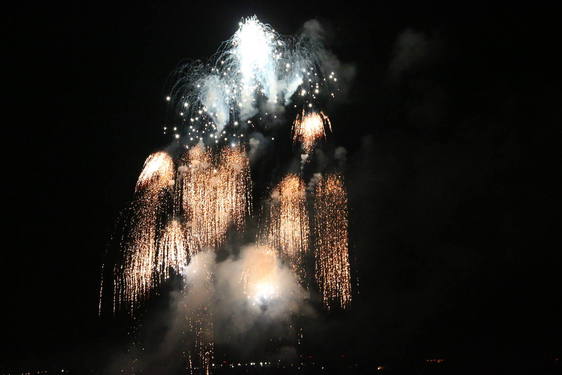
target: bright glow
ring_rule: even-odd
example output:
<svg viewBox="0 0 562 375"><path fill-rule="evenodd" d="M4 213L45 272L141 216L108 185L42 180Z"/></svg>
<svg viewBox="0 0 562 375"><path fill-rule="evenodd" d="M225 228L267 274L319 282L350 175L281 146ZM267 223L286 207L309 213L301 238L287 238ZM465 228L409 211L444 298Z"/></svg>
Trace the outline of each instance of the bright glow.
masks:
<svg viewBox="0 0 562 375"><path fill-rule="evenodd" d="M275 292L275 288L272 284L265 282L261 283L259 283L255 285L254 292L254 297L253 295L254 300L260 303L262 303L268 301L274 296Z"/></svg>
<svg viewBox="0 0 562 375"><path fill-rule="evenodd" d="M296 118L293 128L293 142L301 141L304 152L308 153L313 150L314 145L319 138L325 137L325 125L327 124L331 131L331 123L328 117L322 112L318 113L314 112L307 114L303 111L301 115Z"/></svg>

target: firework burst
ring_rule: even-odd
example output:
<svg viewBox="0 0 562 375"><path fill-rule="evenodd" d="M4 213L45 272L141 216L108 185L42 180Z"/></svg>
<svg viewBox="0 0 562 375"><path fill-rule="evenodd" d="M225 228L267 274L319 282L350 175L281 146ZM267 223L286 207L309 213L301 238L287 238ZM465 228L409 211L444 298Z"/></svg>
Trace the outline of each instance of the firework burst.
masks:
<svg viewBox="0 0 562 375"><path fill-rule="evenodd" d="M172 158L164 152L157 152L149 156L145 162L135 188L137 197L131 208L132 213L131 218L132 227L125 241L125 258L123 264L116 269L116 301L129 303L132 309L142 299L146 297L159 279L158 272L165 267L158 267L158 233L160 229L160 216L164 210L163 203L163 196L173 187L174 179L174 164Z"/></svg>
<svg viewBox="0 0 562 375"><path fill-rule="evenodd" d="M301 114L297 116L293 126L293 142L302 142L302 146L305 153L309 153L313 148L318 139L325 137L325 126L327 125L331 131L331 123L328 117L322 112L319 113L313 112L305 114L304 109Z"/></svg>
<svg viewBox="0 0 562 375"><path fill-rule="evenodd" d="M150 155L145 162L141 173L136 183L135 191L138 192L144 189L154 190L158 191L158 190L172 186L174 183L174 163L172 158L166 152L157 152Z"/></svg>
<svg viewBox="0 0 562 375"><path fill-rule="evenodd" d="M314 218L313 223L315 243L316 277L322 295L323 303L329 309L337 305L344 309L350 304L352 296L351 291L350 269L348 247L347 197L342 177L333 173L320 179L315 186L313 203L314 209Z"/></svg>

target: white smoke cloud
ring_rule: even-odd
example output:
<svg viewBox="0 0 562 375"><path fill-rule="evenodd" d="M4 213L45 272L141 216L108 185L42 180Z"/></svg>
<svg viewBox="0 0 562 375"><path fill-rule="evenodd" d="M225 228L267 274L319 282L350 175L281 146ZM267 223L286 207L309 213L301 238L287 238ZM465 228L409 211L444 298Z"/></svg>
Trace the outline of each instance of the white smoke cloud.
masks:
<svg viewBox="0 0 562 375"><path fill-rule="evenodd" d="M235 337L244 335L256 329L260 323L285 324L287 337L295 334L289 328L290 318L300 315L312 315L313 311L307 302L309 296L307 291L300 285L294 272L281 262L275 251L266 251L264 247L252 244L241 248L238 256L232 256L223 261L217 262L214 250L210 249L194 255L183 273L185 288L173 293L173 298L170 327L162 345L164 353L170 352L178 343L185 328L186 320L195 317L204 309L210 312L209 318L213 321L215 342L229 343Z"/></svg>
<svg viewBox="0 0 562 375"><path fill-rule="evenodd" d="M267 138L263 134L259 132L255 132L250 134L248 143L249 145L249 149L248 153L249 157L252 162L259 158L266 150L269 142Z"/></svg>
<svg viewBox="0 0 562 375"><path fill-rule="evenodd" d="M334 158L337 160L340 167L343 167L345 164L347 156L347 150L342 146L340 146L336 148L334 152Z"/></svg>
<svg viewBox="0 0 562 375"><path fill-rule="evenodd" d="M322 179L322 173L316 172L318 173L314 173L309 182L307 186L307 190L309 191L313 191L315 187Z"/></svg>
<svg viewBox="0 0 562 375"><path fill-rule="evenodd" d="M392 59L389 64L389 71L392 79L399 79L407 72L418 68L431 62L439 57L442 45L442 41L437 38L431 38L424 33L410 29L406 29L398 35L397 39L394 46L394 50Z"/></svg>
<svg viewBox="0 0 562 375"><path fill-rule="evenodd" d="M217 319L223 322L228 322L226 329L232 334L242 334L253 328L257 322L261 320L280 322L287 321L294 315L307 313L306 302L308 294L300 285L293 271L281 263L275 252L266 252L263 247L251 245L242 249L240 256L236 258L230 258L218 264L216 276L216 300L220 302L215 304Z"/></svg>

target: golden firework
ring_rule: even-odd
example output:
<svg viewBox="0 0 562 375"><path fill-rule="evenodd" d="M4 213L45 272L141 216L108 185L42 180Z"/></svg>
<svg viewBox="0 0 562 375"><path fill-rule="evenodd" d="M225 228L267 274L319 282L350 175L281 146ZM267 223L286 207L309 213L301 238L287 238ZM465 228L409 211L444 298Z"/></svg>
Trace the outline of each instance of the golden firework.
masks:
<svg viewBox="0 0 562 375"><path fill-rule="evenodd" d="M157 269L159 218L163 210L162 195L174 185L174 164L172 159L167 153L157 152L149 156L146 160L136 185L137 197L132 206L131 225L130 232L125 240L125 257L123 265L117 269L116 296L117 301L130 303L130 308L134 308L136 303L148 295L151 289L158 280Z"/></svg>
<svg viewBox="0 0 562 375"><path fill-rule="evenodd" d="M177 273L182 273L189 261L189 253L188 249L189 245L189 241L186 237L186 232L178 219L172 219L167 225L160 239L156 261L156 271L160 279L164 280L170 277L170 270L173 269Z"/></svg>
<svg viewBox="0 0 562 375"><path fill-rule="evenodd" d="M322 112L319 113L313 112L307 114L303 111L295 120L293 127L293 142L301 141L304 152L308 153L313 150L314 145L319 138L325 137L325 127L327 124L331 131L331 123L329 118Z"/></svg>
<svg viewBox="0 0 562 375"><path fill-rule="evenodd" d="M144 164L143 169L137 181L135 192L147 188L152 189L159 189L168 187L174 185L174 166L173 159L166 152L157 152L150 155L146 160Z"/></svg>
<svg viewBox="0 0 562 375"><path fill-rule="evenodd" d="M306 204L306 187L302 178L294 174L289 174L272 190L265 226L265 234L260 242L264 243L280 251L282 259L288 260L293 270L297 272L299 276L303 276L302 258L308 249L309 237L309 219Z"/></svg>
<svg viewBox="0 0 562 375"><path fill-rule="evenodd" d="M342 177L336 174L331 174L326 177L322 177L317 183L314 190L314 218L313 223L315 243L315 254L316 266L315 275L321 292L324 305L330 309L336 304L345 309L351 301L352 296L351 291L350 269L348 249L348 226L347 197Z"/></svg>
<svg viewBox="0 0 562 375"><path fill-rule="evenodd" d="M183 205L192 239L199 250L208 247L216 248L224 242L228 230L233 224L236 229L241 229L250 206L250 183L249 161L245 152L242 147L235 147L222 149L218 157L214 159L211 152L206 150L201 144L192 148L186 153L182 187L181 192Z"/></svg>

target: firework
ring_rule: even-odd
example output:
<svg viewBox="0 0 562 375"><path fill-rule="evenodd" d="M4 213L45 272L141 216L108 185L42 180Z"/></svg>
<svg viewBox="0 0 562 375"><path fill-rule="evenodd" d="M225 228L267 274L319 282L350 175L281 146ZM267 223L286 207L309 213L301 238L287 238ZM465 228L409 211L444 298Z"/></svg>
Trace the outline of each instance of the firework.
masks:
<svg viewBox="0 0 562 375"><path fill-rule="evenodd" d="M351 301L351 288L348 246L347 198L341 175L330 174L326 177L321 178L317 183L314 190L314 218L313 222L315 243L316 270L315 274L322 296L324 304L329 310L336 304L345 309Z"/></svg>
<svg viewBox="0 0 562 375"><path fill-rule="evenodd" d="M301 167L320 139L326 137L326 127L331 130L330 119L322 112L313 111L319 98L335 96L337 77L323 70L322 58L326 55L322 42L307 30L297 37L283 37L254 17L243 19L233 37L225 42L209 63L187 66L165 100L175 103L188 136L180 141L188 150L175 162L167 152L157 152L147 158L135 187L135 198L123 240L124 253L122 261L114 267L114 306L125 302L132 310L158 285L175 274L183 276L185 323L194 338L186 352L189 370L200 369L209 374L214 360L214 289L216 281L214 251L224 245L230 229L242 231L251 208L251 184L249 160L245 148L249 128L259 127L253 121L275 121L283 106L306 108L297 116L292 129L292 141L302 143ZM351 300L350 272L348 257L347 198L341 177L336 175L321 178L314 190L312 230L309 217L305 184L300 176L288 174L272 191L258 235L258 244L242 254L243 267L233 282L254 306L285 298L294 289L282 287L284 283L306 282L304 259L313 237L316 264L315 275L327 309L337 305L346 308ZM178 141L181 131L174 125L164 128L165 135L169 130ZM289 264L290 270L282 267L282 262Z"/></svg>
<svg viewBox="0 0 562 375"><path fill-rule="evenodd" d="M166 152L157 152L150 155L146 160L144 164L143 169L137 181L135 189L137 192L144 189L159 190L173 185L174 181L174 164L172 159Z"/></svg>
<svg viewBox="0 0 562 375"><path fill-rule="evenodd" d="M186 157L186 167L183 174L182 199L184 210L188 219L188 229L195 245L199 250L209 247L217 248L224 242L228 230L232 225L237 229L241 229L250 206L250 186L249 162L243 147L234 147L222 149L218 158L214 158L210 151L205 150L204 146L198 145L188 150Z"/></svg>
<svg viewBox="0 0 562 375"><path fill-rule="evenodd" d="M282 37L271 27L261 22L255 16L241 20L234 35L224 43L210 61L204 64L188 64L178 74L178 80L165 100L174 103L180 117L188 122L186 142L192 145L202 142L209 144L236 144L244 140L244 134L248 125L253 126L253 118L260 114L261 118L276 121L278 110L284 106L293 105L297 102L307 109L315 107L314 103L320 98L334 98L338 90L336 72L324 71L319 63L325 55L324 47L319 39L306 32L296 37ZM164 127L164 134L171 133L176 139L180 138L177 127ZM257 105L261 102L266 105Z"/></svg>
<svg viewBox="0 0 562 375"><path fill-rule="evenodd" d="M137 197L131 208L131 220L132 226L130 232L125 240L125 258L122 266L117 268L116 297L117 301L130 303L131 308L134 308L135 304L148 295L151 289L159 279L157 275L158 233L160 228L159 223L159 218L164 209L162 195L172 187L174 182L174 164L172 158L164 152L157 152L149 156L145 162L135 188Z"/></svg>
<svg viewBox="0 0 562 375"><path fill-rule="evenodd" d="M265 233L265 238L261 241L280 251L282 258L288 260L292 268L303 277L302 258L308 249L309 235L309 221L306 204L306 187L303 180L299 176L292 174L288 174L272 191L266 224Z"/></svg>
<svg viewBox="0 0 562 375"><path fill-rule="evenodd" d="M327 125L331 131L331 123L328 117L322 112L318 113L314 112L307 114L303 111L299 116L298 114L293 126L293 141L296 142L301 141L303 149L305 153L309 153L313 148L318 139L325 137L325 126Z"/></svg>

